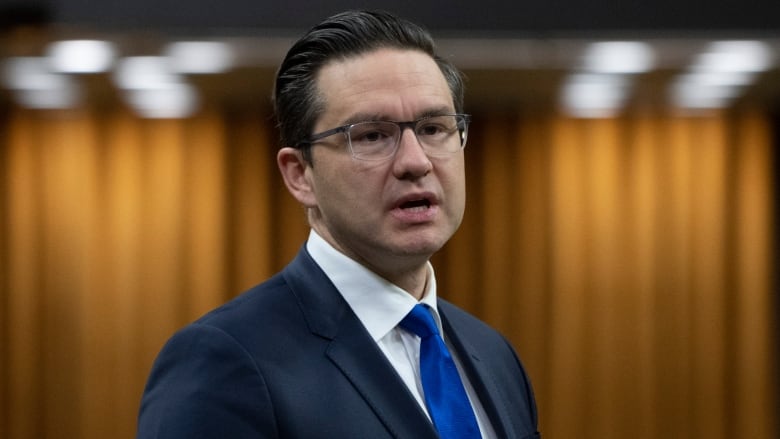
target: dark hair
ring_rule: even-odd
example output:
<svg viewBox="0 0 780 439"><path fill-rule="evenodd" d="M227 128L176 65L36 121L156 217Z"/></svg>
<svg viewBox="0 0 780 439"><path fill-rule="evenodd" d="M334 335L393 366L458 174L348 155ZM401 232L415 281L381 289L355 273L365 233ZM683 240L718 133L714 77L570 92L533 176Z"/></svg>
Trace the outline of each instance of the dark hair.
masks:
<svg viewBox="0 0 780 439"><path fill-rule="evenodd" d="M455 66L435 53L435 45L429 32L418 25L385 12L375 11L347 11L328 18L311 29L291 47L277 71L275 85L272 97L282 146L298 146L310 136L317 119L325 108L316 88L316 77L320 69L331 60L341 60L360 55L381 48L393 48L419 50L431 56L440 68L449 86L456 112L462 112L464 87L462 75Z"/></svg>

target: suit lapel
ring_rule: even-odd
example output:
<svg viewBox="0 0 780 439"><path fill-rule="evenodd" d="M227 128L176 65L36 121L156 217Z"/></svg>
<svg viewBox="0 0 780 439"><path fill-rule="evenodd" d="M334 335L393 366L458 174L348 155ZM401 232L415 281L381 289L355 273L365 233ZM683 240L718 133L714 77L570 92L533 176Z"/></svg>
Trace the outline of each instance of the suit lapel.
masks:
<svg viewBox="0 0 780 439"><path fill-rule="evenodd" d="M416 401L390 364L356 318L355 323L345 321L341 329L345 331L332 341L327 353L330 358L361 394L367 403L371 406L393 436L400 438L438 438L436 432Z"/></svg>
<svg viewBox="0 0 780 439"><path fill-rule="evenodd" d="M284 271L284 276L298 300L310 330L316 335L330 340L326 355L351 383L381 420L391 434L398 438L439 438L430 422L392 366L336 289L304 248L299 253L297 257Z"/></svg>
<svg viewBox="0 0 780 439"><path fill-rule="evenodd" d="M446 301L444 306L439 300L439 310L445 332L456 351L459 359L469 377L470 382L476 391L498 437L518 437L518 433L514 431L513 423L511 421L512 414L507 411L508 404L502 398L503 393L494 379L491 372L479 356L480 351L474 342L469 341L467 328L460 327L455 321L448 318Z"/></svg>

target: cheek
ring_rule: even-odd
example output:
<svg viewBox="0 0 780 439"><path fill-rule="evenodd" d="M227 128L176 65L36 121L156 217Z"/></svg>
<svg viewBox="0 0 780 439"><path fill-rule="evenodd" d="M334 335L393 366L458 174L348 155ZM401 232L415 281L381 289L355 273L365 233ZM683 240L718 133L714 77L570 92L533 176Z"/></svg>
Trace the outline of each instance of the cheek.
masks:
<svg viewBox="0 0 780 439"><path fill-rule="evenodd" d="M450 196L464 198L465 196L466 188L465 167L462 158L448 163L448 166L442 168L440 175L444 189Z"/></svg>
<svg viewBox="0 0 780 439"><path fill-rule="evenodd" d="M377 176L371 173L360 172L346 166L335 166L327 168L323 167L319 169L315 180L317 204L323 209L336 209L351 212L347 215L354 215L354 212L361 211L366 212L369 204L381 202L381 186L377 182ZM342 215L338 211L331 214Z"/></svg>
<svg viewBox="0 0 780 439"><path fill-rule="evenodd" d="M459 223L465 211L466 199L466 191L465 175L463 165L453 168L442 177L442 183L448 202L448 209L453 217L457 217Z"/></svg>

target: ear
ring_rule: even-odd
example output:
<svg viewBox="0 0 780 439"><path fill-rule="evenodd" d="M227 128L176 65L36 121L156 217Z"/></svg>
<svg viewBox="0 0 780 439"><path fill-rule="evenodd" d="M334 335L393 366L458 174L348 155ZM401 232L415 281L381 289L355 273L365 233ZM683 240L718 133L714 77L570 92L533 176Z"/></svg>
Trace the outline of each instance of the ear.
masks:
<svg viewBox="0 0 780 439"><path fill-rule="evenodd" d="M306 207L314 207L316 204L316 197L310 179L310 164L304 159L300 149L289 147L282 147L277 154L277 163L285 183L290 193L302 204Z"/></svg>

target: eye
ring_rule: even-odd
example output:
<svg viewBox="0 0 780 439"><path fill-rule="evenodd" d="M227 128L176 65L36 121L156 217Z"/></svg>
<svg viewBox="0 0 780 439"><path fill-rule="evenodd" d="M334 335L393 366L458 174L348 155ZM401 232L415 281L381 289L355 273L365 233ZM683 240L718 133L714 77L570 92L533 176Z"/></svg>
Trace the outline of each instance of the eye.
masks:
<svg viewBox="0 0 780 439"><path fill-rule="evenodd" d="M456 130L456 125L454 119L447 117L436 117L420 121L416 131L418 136L422 136L430 138L443 138L448 136Z"/></svg>
<svg viewBox="0 0 780 439"><path fill-rule="evenodd" d="M443 128L441 125L432 123L426 123L421 125L418 129L418 134L428 136L433 136L438 134L442 132Z"/></svg>
<svg viewBox="0 0 780 439"><path fill-rule="evenodd" d="M381 140L387 137L385 133L378 131L368 131L360 134L356 140L360 142L376 142Z"/></svg>
<svg viewBox="0 0 780 439"><path fill-rule="evenodd" d="M393 124L389 124L377 122L367 122L353 125L350 130L350 137L353 143L368 144L379 143L383 143L390 139L394 139L397 129L397 127Z"/></svg>

